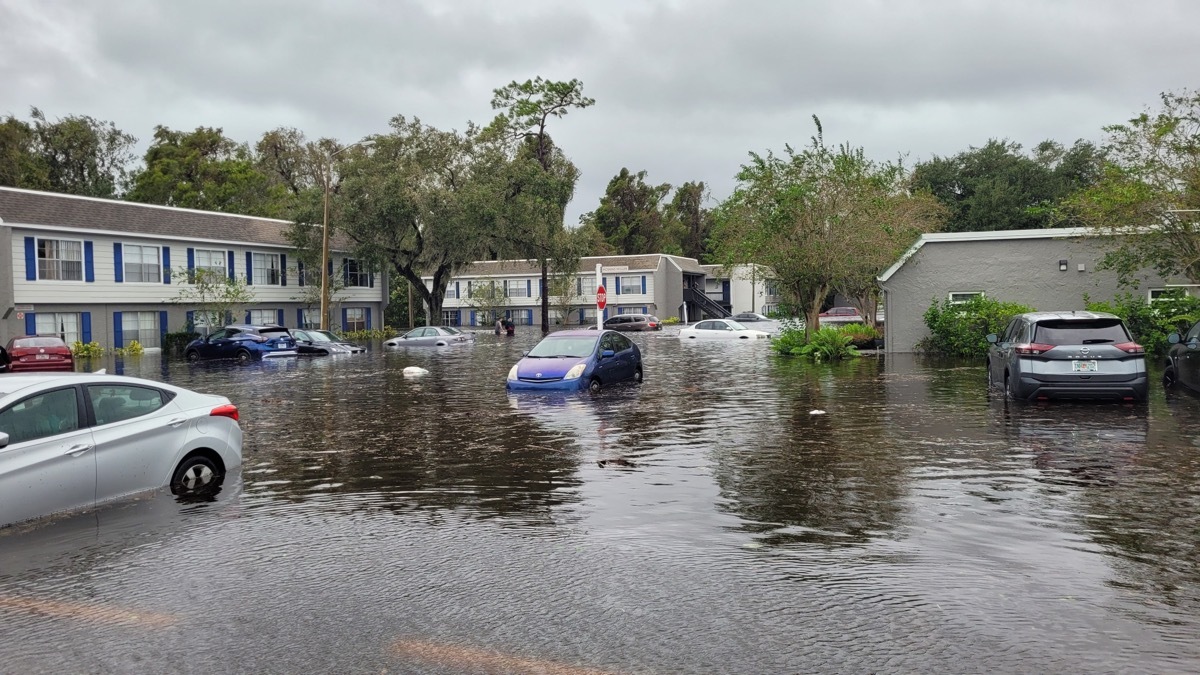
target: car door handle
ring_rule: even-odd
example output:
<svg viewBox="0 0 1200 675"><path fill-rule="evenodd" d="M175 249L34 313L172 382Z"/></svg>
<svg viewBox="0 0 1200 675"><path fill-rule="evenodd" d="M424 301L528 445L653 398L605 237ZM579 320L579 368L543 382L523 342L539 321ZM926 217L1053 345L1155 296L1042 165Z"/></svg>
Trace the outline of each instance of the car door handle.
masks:
<svg viewBox="0 0 1200 675"><path fill-rule="evenodd" d="M63 455L70 455L77 458L93 448L94 446L87 444L78 444L70 447Z"/></svg>
<svg viewBox="0 0 1200 675"><path fill-rule="evenodd" d="M176 428L185 423L188 420L185 418L172 418L167 424L172 427Z"/></svg>

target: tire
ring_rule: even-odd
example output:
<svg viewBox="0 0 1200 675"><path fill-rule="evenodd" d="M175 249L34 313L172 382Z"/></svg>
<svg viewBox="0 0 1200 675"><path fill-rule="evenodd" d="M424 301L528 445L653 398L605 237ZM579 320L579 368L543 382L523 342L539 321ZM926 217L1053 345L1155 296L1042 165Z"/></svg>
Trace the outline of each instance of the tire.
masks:
<svg viewBox="0 0 1200 675"><path fill-rule="evenodd" d="M602 387L600 380L596 378L592 378L588 384L588 392L591 394L597 394L601 391Z"/></svg>
<svg viewBox="0 0 1200 675"><path fill-rule="evenodd" d="M224 473L220 466L212 459L205 455L192 455L183 460L176 469L172 476L170 487L172 494L183 497L207 496L215 493L223 483Z"/></svg>
<svg viewBox="0 0 1200 675"><path fill-rule="evenodd" d="M643 383L644 379L643 369L641 367L637 367L635 371L634 378L634 382L638 384Z"/></svg>
<svg viewBox="0 0 1200 675"><path fill-rule="evenodd" d="M1010 387L1010 379L1008 373L1005 373L1003 384L1003 392L1005 400L1014 400Z"/></svg>
<svg viewBox="0 0 1200 675"><path fill-rule="evenodd" d="M187 361L192 362L196 362L200 360L200 356L197 350L190 350L185 353L185 357Z"/></svg>
<svg viewBox="0 0 1200 675"><path fill-rule="evenodd" d="M1162 378L1162 383L1164 388L1169 390L1174 388L1177 382L1175 373L1173 368L1167 368L1164 372Z"/></svg>
<svg viewBox="0 0 1200 675"><path fill-rule="evenodd" d="M245 349L241 349L235 354L236 361L240 364L246 364L250 363L253 359L253 355L249 351Z"/></svg>

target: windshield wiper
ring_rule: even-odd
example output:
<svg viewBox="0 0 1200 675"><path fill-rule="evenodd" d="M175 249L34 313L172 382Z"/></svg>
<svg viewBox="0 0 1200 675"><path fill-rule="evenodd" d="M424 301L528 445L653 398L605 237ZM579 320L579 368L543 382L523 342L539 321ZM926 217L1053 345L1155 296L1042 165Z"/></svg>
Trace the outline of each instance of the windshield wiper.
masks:
<svg viewBox="0 0 1200 675"><path fill-rule="evenodd" d="M1110 339L1098 338L1092 339L1086 339L1082 341L1082 344L1112 343L1114 341Z"/></svg>

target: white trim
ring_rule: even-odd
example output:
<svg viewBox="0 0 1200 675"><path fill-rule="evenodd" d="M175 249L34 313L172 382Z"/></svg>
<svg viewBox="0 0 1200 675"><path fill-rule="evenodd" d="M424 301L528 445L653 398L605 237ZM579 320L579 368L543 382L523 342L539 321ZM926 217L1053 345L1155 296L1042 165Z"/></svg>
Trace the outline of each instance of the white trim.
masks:
<svg viewBox="0 0 1200 675"><path fill-rule="evenodd" d="M1057 239L1077 237L1099 236L1098 232L1091 228L1078 227L1074 228L1055 228L997 231L973 232L925 233L891 266L876 279L881 283L886 282L914 255L927 243L982 241L996 241L1030 239Z"/></svg>
<svg viewBox="0 0 1200 675"><path fill-rule="evenodd" d="M122 283L145 284L163 284L164 269L162 262L162 245L146 244L142 243L132 244L125 242L120 242L122 245ZM156 267L158 271L157 279L149 281L130 281L128 270L129 260L127 255L129 246L134 246L140 249L147 249L154 248L157 252L157 262ZM138 266L146 264L139 261Z"/></svg>
<svg viewBox="0 0 1200 675"><path fill-rule="evenodd" d="M211 244L244 248L255 247L262 247L275 248L287 251L295 250L294 246L283 244L266 243L247 240L225 240L201 238L190 238L174 235L141 233L51 225L16 223L0 223L0 227L8 227L14 229L23 229L61 233L69 233L73 235L80 236L87 234L112 237L117 239L126 238L160 240L187 242L198 244ZM340 253L347 254L350 252L337 249L331 249L331 253Z"/></svg>
<svg viewBox="0 0 1200 675"><path fill-rule="evenodd" d="M986 292L981 290L970 290L968 291L960 290L958 291L949 291L947 294L947 302L950 304L964 304L970 300L954 300L955 295L971 295L973 300L974 297L986 297Z"/></svg>
<svg viewBox="0 0 1200 675"><path fill-rule="evenodd" d="M57 237L53 238L47 237L40 237L34 236L34 263L35 281L39 283L69 283L74 284L83 283L87 283L87 260L86 243L84 239L80 239ZM80 261L81 278L77 280L55 279L41 279L38 252L40 240L53 241L65 241L78 242L80 246L80 252L81 256ZM93 250L93 258L95 254Z"/></svg>

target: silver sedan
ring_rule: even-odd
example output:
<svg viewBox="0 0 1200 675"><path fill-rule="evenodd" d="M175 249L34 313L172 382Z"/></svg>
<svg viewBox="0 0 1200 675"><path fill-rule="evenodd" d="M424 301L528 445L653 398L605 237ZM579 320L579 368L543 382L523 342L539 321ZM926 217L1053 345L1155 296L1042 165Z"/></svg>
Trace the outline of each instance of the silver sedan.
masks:
<svg viewBox="0 0 1200 675"><path fill-rule="evenodd" d="M179 496L207 496L217 492L227 471L242 464L242 435L237 408L227 399L143 379L96 373L80 374L0 375L0 527L60 512L91 508L100 503L168 486Z"/></svg>
<svg viewBox="0 0 1200 675"><path fill-rule="evenodd" d="M428 326L413 329L403 335L386 340L383 345L390 347L413 346L444 346L470 344L474 339L474 334L465 332L450 326Z"/></svg>

